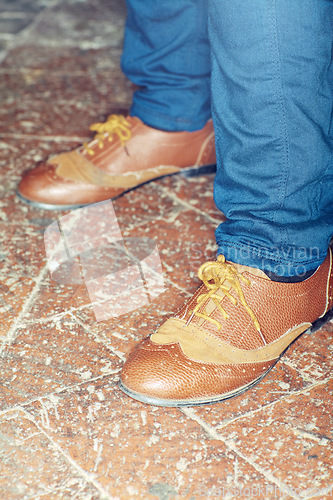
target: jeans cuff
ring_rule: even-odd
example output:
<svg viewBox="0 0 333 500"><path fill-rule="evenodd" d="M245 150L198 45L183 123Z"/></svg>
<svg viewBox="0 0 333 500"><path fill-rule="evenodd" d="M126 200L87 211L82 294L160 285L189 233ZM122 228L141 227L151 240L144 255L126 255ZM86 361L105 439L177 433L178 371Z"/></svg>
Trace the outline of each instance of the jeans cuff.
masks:
<svg viewBox="0 0 333 500"><path fill-rule="evenodd" d="M133 103L130 109L130 115L135 116L141 119L143 123L155 129L173 132L180 131L184 131L193 132L202 129L211 117L209 113L205 116L195 121L196 122L180 117L172 117L169 115L165 115L156 111L137 104Z"/></svg>
<svg viewBox="0 0 333 500"><path fill-rule="evenodd" d="M251 244L232 244L228 242L219 241L218 244L218 250L217 254L223 254L227 260L236 263L274 273L280 276L287 277L298 276L315 269L325 260L328 250L322 251L317 247L308 248L302 247L274 247L269 249L250 245Z"/></svg>

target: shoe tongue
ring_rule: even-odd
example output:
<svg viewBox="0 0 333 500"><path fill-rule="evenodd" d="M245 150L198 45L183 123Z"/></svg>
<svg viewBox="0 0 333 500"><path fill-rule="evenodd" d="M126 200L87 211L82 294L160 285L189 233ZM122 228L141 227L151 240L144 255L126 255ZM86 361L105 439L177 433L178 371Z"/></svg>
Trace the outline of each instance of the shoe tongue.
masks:
<svg viewBox="0 0 333 500"><path fill-rule="evenodd" d="M270 278L261 270L260 269L247 266L235 263L229 262L237 269L238 273L242 274L242 273L246 272L261 278L263 278L270 281Z"/></svg>

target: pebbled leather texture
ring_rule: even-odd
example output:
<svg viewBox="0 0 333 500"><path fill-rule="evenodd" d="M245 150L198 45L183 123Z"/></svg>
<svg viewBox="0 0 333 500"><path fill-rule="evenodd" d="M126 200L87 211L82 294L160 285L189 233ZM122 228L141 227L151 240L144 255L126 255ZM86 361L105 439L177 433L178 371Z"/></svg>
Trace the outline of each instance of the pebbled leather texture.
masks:
<svg viewBox="0 0 333 500"><path fill-rule="evenodd" d="M222 299L220 304L228 314L228 318L224 317L210 299L201 306L222 325L221 329L204 318L191 315L199 295L206 292L204 284L175 316L164 323L151 337L146 339L130 353L122 369L120 387L124 392L134 398L147 403L164 406L188 406L216 402L240 394L260 380L271 369L288 346L317 320L333 307L333 282L331 249L323 263L311 277L301 283L281 283L275 282L242 265L242 274L249 281L241 284L246 302L258 319L262 336L258 333L251 318L240 301L234 304L226 294ZM234 291L230 289L230 293L236 297Z"/></svg>
<svg viewBox="0 0 333 500"><path fill-rule="evenodd" d="M101 148L97 141L90 142L89 149L95 154L91 155L82 147L70 152L57 155L28 172L23 177L19 185L18 192L21 198L34 204L46 204L50 207L83 205L97 202L116 197L128 190L162 176L177 173L190 167L198 170L205 165L212 165L216 162L213 124L210 119L202 130L191 132L166 132L154 129L146 125L138 117L126 117L130 127L131 137L124 146L116 136L111 142L105 139Z"/></svg>

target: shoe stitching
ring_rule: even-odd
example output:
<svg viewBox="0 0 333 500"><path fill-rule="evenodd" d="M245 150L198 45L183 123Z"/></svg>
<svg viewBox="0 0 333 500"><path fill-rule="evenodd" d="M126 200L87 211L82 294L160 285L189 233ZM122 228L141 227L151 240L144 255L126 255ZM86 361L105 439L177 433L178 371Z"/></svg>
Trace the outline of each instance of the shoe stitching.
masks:
<svg viewBox="0 0 333 500"><path fill-rule="evenodd" d="M268 370L274 364L275 364L278 358L271 360L264 360L257 362L241 363L237 364L233 363L225 363L221 364L212 362L194 360L186 356L179 345L177 343L173 343L164 345L160 345L157 347L150 342L142 346L143 350L147 352L162 352L166 355L173 361L175 361L175 357L179 367L182 366L185 368L192 367L197 367L194 369L202 370L204 365L209 369L213 369L217 373L225 372L227 370L228 374L227 375L229 379L238 379L243 377L246 369L254 371L262 373ZM175 353L170 351L170 347L173 348L179 349L179 354L175 355ZM182 359L178 359L180 355Z"/></svg>

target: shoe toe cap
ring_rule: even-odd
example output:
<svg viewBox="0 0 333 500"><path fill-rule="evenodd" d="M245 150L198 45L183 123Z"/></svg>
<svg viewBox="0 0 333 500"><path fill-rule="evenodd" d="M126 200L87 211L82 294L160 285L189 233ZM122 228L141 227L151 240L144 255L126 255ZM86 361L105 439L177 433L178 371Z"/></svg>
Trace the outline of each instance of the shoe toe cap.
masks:
<svg viewBox="0 0 333 500"><path fill-rule="evenodd" d="M83 183L57 176L57 165L46 163L42 163L37 167L25 173L18 187L18 193L20 197L33 205L50 208L66 208L77 207L106 200L118 196L125 190L121 189Z"/></svg>
<svg viewBox="0 0 333 500"><path fill-rule="evenodd" d="M179 370L175 369L175 365L174 360L169 356L170 345L168 350L163 346L156 345L148 339L138 347L132 351L123 367L121 375L121 383L130 391L148 397L167 399L172 399L176 398L180 383Z"/></svg>
<svg viewBox="0 0 333 500"><path fill-rule="evenodd" d="M241 392L243 387L250 386L262 377L270 368L267 363L259 363L243 365L232 365L198 362L190 359L185 356L178 343L163 345L158 345L147 339L131 353L124 365L121 376L121 385L127 394L138 400L145 402L167 406L188 405L212 402L226 399Z"/></svg>
<svg viewBox="0 0 333 500"><path fill-rule="evenodd" d="M18 186L18 194L30 202L51 203L59 204L59 197L63 195L60 183L56 173L56 167L43 162L40 165L24 174Z"/></svg>

